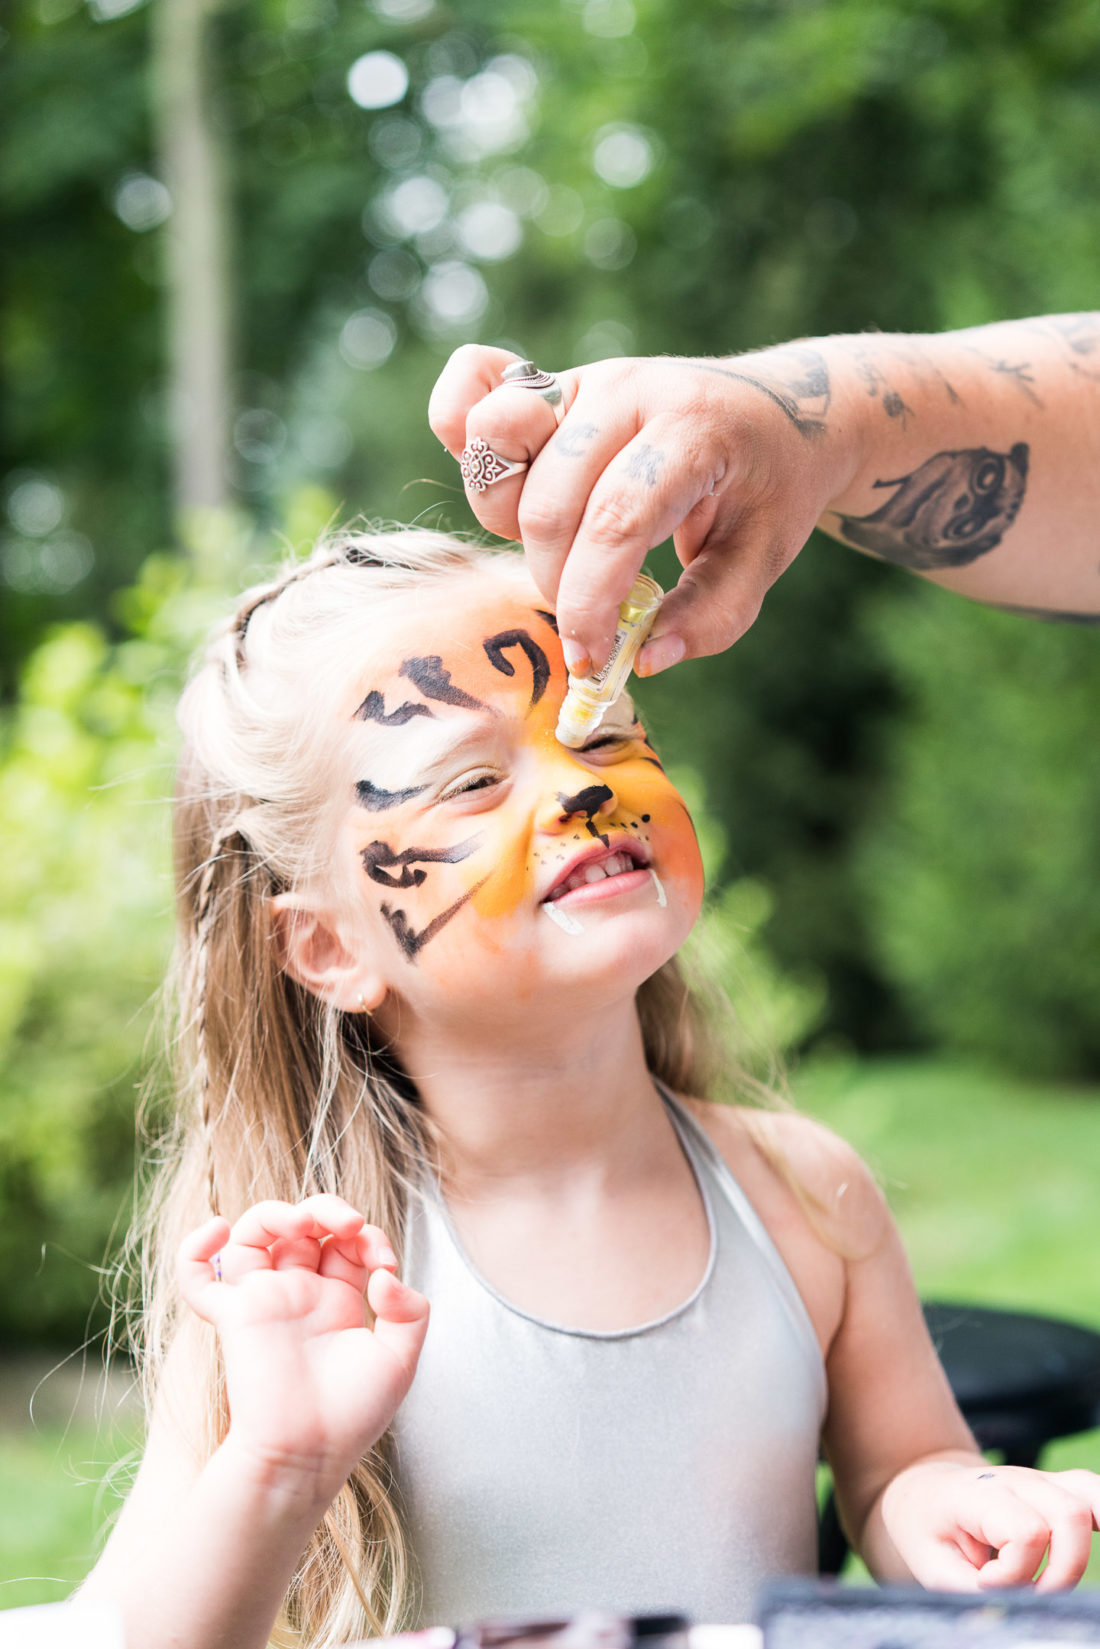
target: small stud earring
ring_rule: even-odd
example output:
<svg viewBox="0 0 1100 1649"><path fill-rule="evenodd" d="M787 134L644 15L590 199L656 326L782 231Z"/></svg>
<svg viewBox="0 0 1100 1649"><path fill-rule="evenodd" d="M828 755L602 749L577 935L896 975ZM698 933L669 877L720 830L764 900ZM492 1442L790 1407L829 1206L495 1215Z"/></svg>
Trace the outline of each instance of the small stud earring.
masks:
<svg viewBox="0 0 1100 1649"><path fill-rule="evenodd" d="M367 1005L363 993L359 993L358 998L361 1010L364 1014L369 1016L370 1010Z"/></svg>

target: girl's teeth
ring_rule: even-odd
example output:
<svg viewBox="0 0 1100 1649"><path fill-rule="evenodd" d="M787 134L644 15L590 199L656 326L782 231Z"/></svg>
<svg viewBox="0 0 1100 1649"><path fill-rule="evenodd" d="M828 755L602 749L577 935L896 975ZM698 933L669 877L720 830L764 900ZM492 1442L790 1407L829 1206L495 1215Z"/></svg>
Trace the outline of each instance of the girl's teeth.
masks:
<svg viewBox="0 0 1100 1649"><path fill-rule="evenodd" d="M629 855L617 854L588 865L575 872L552 894L550 898L558 898L569 892L608 877L623 873L634 867L634 861Z"/></svg>

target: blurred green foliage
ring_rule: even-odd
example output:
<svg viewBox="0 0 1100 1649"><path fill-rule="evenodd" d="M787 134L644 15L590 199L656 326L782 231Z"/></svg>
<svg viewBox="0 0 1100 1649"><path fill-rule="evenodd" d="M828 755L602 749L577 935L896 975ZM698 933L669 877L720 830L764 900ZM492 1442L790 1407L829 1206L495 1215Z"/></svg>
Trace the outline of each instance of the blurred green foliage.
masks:
<svg viewBox="0 0 1100 1649"><path fill-rule="evenodd" d="M118 1206L148 1014L164 957L170 891L150 802L169 790L168 703L207 594L233 585L277 528L297 544L328 514L471 523L453 468L426 428L426 396L450 347L471 339L509 343L552 365L628 352L729 352L815 331L947 327L1094 304L1100 244L1093 161L1100 138L1100 7L1091 0L554 0L222 0L211 7L209 113L232 199L234 349L230 493L247 527L194 546L170 515L162 233L173 204L159 175L150 56L158 8L141 0L15 0L0 47L0 93L9 121L0 174L9 260L0 366L9 388L0 446L0 686L11 706L2 736L5 852L0 1000L6 1071L0 1090L0 1254L17 1316L38 1331L72 1317L87 1281L37 1269L42 1233L87 1259ZM768 976L779 1038L845 1038L863 1050L947 1044L1055 1076L1100 1071L1094 763L1089 764L1097 673L1091 636L1005 618L914 589L907 577L816 538L771 594L759 624L731 653L646 685L640 698L667 755L698 774L725 836L715 904ZM348 71L378 51L409 81L378 108L352 98ZM652 559L666 583L676 570L667 547Z"/></svg>
<svg viewBox="0 0 1100 1649"><path fill-rule="evenodd" d="M1094 632L1032 623L1016 616L970 607L931 587L919 587L907 602L883 604L869 615L868 630L884 651L903 699L891 724L888 780L863 831L856 856L871 931L883 964L934 1041L968 1054L995 1055L1006 1069L1093 1076L1100 1067L1100 762L1096 758L1096 708L1100 701L1100 653Z"/></svg>
<svg viewBox="0 0 1100 1649"><path fill-rule="evenodd" d="M168 865L168 805L173 780L173 713L186 659L224 596L228 567L243 568L240 533L191 558L154 558L116 603L123 635L113 642L90 621L59 626L44 637L24 669L21 694L0 725L0 1098L0 1340L72 1338L102 1325L94 1268L123 1236L130 1215L135 1099L154 1052L155 1003L168 958L173 898Z"/></svg>

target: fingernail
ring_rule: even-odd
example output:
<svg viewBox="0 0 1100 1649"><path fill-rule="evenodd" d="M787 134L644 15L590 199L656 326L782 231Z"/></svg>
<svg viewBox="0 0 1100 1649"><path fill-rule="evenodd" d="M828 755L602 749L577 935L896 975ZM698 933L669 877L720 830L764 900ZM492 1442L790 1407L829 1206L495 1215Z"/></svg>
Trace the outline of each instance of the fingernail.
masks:
<svg viewBox="0 0 1100 1649"><path fill-rule="evenodd" d="M567 667L570 673L575 676L587 676L591 670L591 660L587 651L581 643L565 637L562 642L563 651Z"/></svg>
<svg viewBox="0 0 1100 1649"><path fill-rule="evenodd" d="M640 652L636 665L636 672L643 677L658 674L680 662L686 655L686 644L680 636L670 633L649 641Z"/></svg>
<svg viewBox="0 0 1100 1649"><path fill-rule="evenodd" d="M397 1257L389 1248L380 1250L379 1259L379 1263L381 1267L397 1266Z"/></svg>

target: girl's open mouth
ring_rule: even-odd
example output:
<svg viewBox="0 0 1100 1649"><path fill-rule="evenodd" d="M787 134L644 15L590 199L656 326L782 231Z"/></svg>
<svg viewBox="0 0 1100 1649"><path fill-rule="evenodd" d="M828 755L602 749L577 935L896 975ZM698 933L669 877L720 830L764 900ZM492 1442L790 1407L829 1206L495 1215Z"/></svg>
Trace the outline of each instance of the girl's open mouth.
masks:
<svg viewBox="0 0 1100 1649"><path fill-rule="evenodd" d="M580 862L554 885L543 901L549 903L567 899L571 902L590 902L630 891L647 883L651 878L648 866L643 859L640 844L633 843L615 852L602 851L584 856Z"/></svg>

